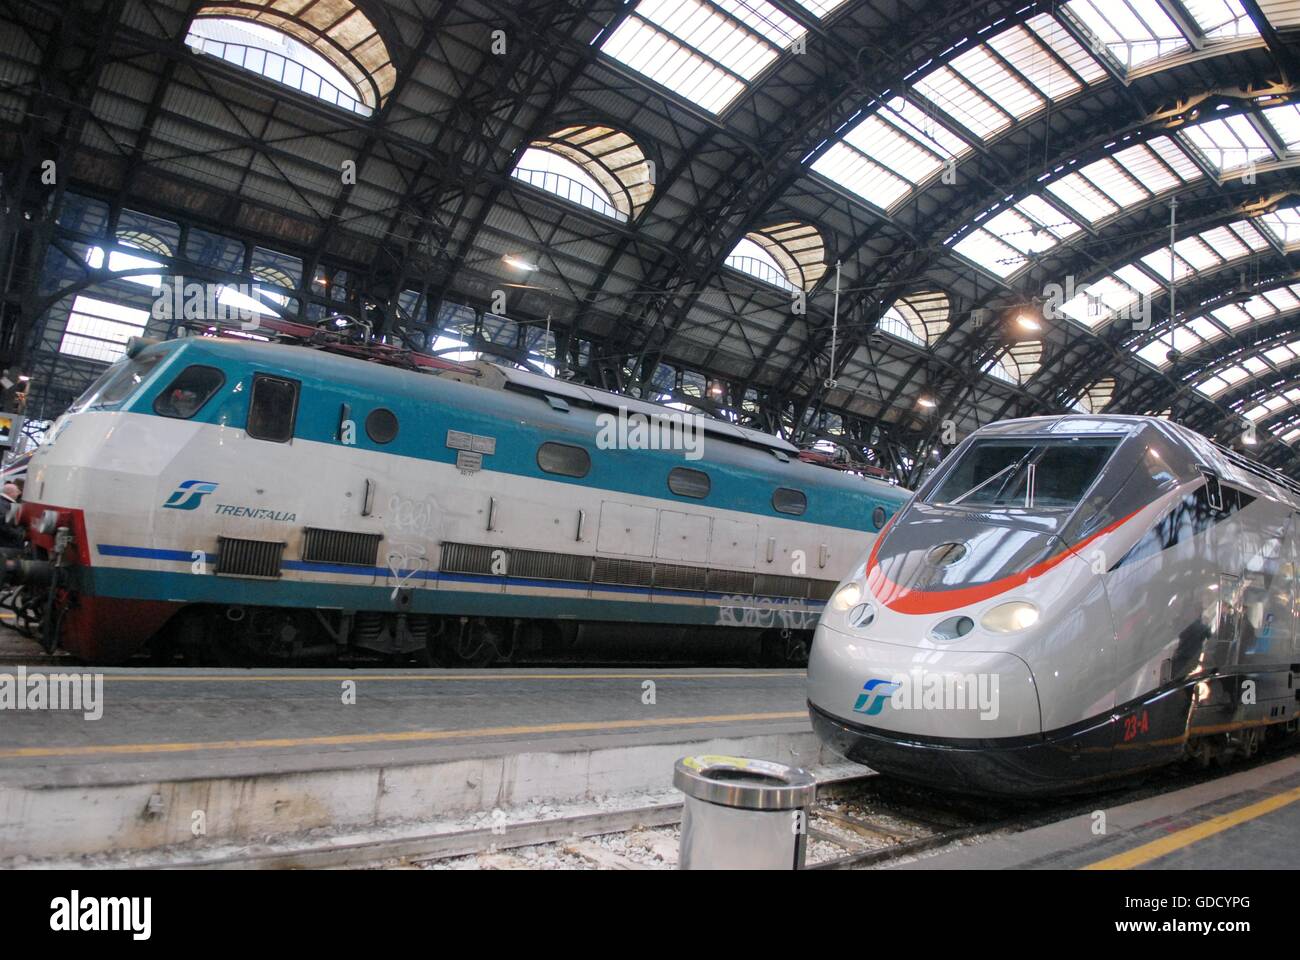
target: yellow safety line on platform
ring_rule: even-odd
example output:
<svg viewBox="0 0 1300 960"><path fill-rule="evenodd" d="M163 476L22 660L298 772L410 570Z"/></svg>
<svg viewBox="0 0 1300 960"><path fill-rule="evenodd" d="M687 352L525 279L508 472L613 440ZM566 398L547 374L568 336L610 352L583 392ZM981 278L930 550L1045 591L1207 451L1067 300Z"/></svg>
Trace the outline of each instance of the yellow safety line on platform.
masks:
<svg viewBox="0 0 1300 960"><path fill-rule="evenodd" d="M434 730L310 737L200 742L174 742L0 749L0 759L138 754L217 750L257 749L285 747L424 742L498 736L516 736L533 734L590 732L772 720L807 719L807 711L784 712L604 721L571 722L525 726L496 727L461 730Z"/></svg>
<svg viewBox="0 0 1300 960"><path fill-rule="evenodd" d="M1280 809L1300 799L1300 787L1265 799L1235 811L1216 816L1204 822L1142 845L1126 852L1099 861L1082 868L1088 870L1130 869L1147 863L1238 825Z"/></svg>
<svg viewBox="0 0 1300 960"><path fill-rule="evenodd" d="M105 682L190 682L335 682L348 680L361 681L456 682L487 680L492 681L519 680L666 680L687 679L691 680L785 678L805 676L801 670L785 672L755 672L751 671L719 674L698 673L694 674L637 672L594 674L554 674L536 673L502 674L498 673L447 675L395 674L368 675L357 673L330 675L215 675L103 674ZM93 668L69 668L78 672L94 672Z"/></svg>

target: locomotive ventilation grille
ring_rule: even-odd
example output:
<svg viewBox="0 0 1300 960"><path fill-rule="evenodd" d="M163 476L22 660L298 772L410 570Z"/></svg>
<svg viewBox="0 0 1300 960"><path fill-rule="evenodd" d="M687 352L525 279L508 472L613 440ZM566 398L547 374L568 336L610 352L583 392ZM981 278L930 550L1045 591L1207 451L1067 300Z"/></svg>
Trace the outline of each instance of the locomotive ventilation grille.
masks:
<svg viewBox="0 0 1300 960"><path fill-rule="evenodd" d="M521 578L574 581L591 581L593 569L593 560L588 557L540 551L514 550L510 552L508 571L510 576Z"/></svg>
<svg viewBox="0 0 1300 960"><path fill-rule="evenodd" d="M448 542L443 542L439 571L525 579L624 585L734 595L752 595L827 600L837 585L835 581L674 564L648 562L621 558L593 557L570 554Z"/></svg>
<svg viewBox="0 0 1300 960"><path fill-rule="evenodd" d="M649 586L653 584L654 564L629 560L610 558L597 558L595 564L594 581L601 583L606 583Z"/></svg>
<svg viewBox="0 0 1300 960"><path fill-rule="evenodd" d="M672 589L703 591L707 586L707 568L661 564L655 566L654 577L654 586Z"/></svg>
<svg viewBox="0 0 1300 960"><path fill-rule="evenodd" d="M219 536L216 575L273 579L280 577L282 556L285 543L234 538Z"/></svg>
<svg viewBox="0 0 1300 960"><path fill-rule="evenodd" d="M351 532L307 527L305 533L302 554L302 561L311 562L373 567L377 562L378 548L383 534Z"/></svg>

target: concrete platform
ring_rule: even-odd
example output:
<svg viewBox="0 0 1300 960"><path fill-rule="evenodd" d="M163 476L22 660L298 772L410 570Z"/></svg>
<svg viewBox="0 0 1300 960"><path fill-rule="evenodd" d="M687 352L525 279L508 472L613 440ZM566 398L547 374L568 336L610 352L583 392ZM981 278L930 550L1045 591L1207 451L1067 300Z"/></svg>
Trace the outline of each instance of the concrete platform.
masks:
<svg viewBox="0 0 1300 960"><path fill-rule="evenodd" d="M102 669L102 717L88 720L81 711L0 711L0 858L64 856L127 849L147 849L186 841L201 818L206 837L236 840L322 827L375 827L459 811L489 810L542 798L564 800L662 789L670 785L673 760L690 752L738 753L812 766L825 759L806 718L803 671L712 669L652 670L177 670ZM37 665L31 675L64 670Z"/></svg>
<svg viewBox="0 0 1300 960"><path fill-rule="evenodd" d="M948 848L909 863L889 865L888 869L1128 869L1159 870L1300 869L1300 757L1292 756L1148 799L1111 807L1099 803L1097 812L1018 833L992 836L972 846Z"/></svg>

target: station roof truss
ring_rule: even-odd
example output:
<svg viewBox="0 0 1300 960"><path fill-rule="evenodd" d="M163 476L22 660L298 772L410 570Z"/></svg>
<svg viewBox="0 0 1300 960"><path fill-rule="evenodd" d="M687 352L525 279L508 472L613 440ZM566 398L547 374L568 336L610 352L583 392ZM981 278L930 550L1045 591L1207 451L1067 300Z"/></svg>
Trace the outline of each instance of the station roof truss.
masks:
<svg viewBox="0 0 1300 960"><path fill-rule="evenodd" d="M1225 441L1253 422L1257 457L1300 476L1299 344L1290 332L1300 314L1300 5L1289 0L991 0L557 0L523 5L471 0L118 0L94 20L68 20L57 0L14 0L0 15L0 159L7 209L4 244L27 258L5 273L0 360L32 374L32 402L51 415L99 371L151 303L145 282L176 277L221 286L227 301L316 324L339 312L364 316L381 336L449 356L484 356L573 383L688 406L735 425L779 433L797 446L839 450L864 471L914 484L952 438L999 418L1074 410L1164 414ZM46 158L60 170L55 189L41 179ZM148 314L142 328L161 336L172 328Z"/></svg>

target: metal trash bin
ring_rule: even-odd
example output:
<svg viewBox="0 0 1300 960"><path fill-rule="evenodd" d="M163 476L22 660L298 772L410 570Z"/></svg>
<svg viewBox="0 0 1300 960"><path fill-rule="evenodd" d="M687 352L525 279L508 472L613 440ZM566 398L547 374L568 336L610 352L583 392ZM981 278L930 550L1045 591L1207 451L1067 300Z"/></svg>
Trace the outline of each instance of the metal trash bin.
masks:
<svg viewBox="0 0 1300 960"><path fill-rule="evenodd" d="M815 800L816 780L805 770L773 762L720 755L705 755L680 758L675 764L674 786L685 794L679 853L679 870L740 869L790 870L803 868L806 842L806 808Z"/></svg>

